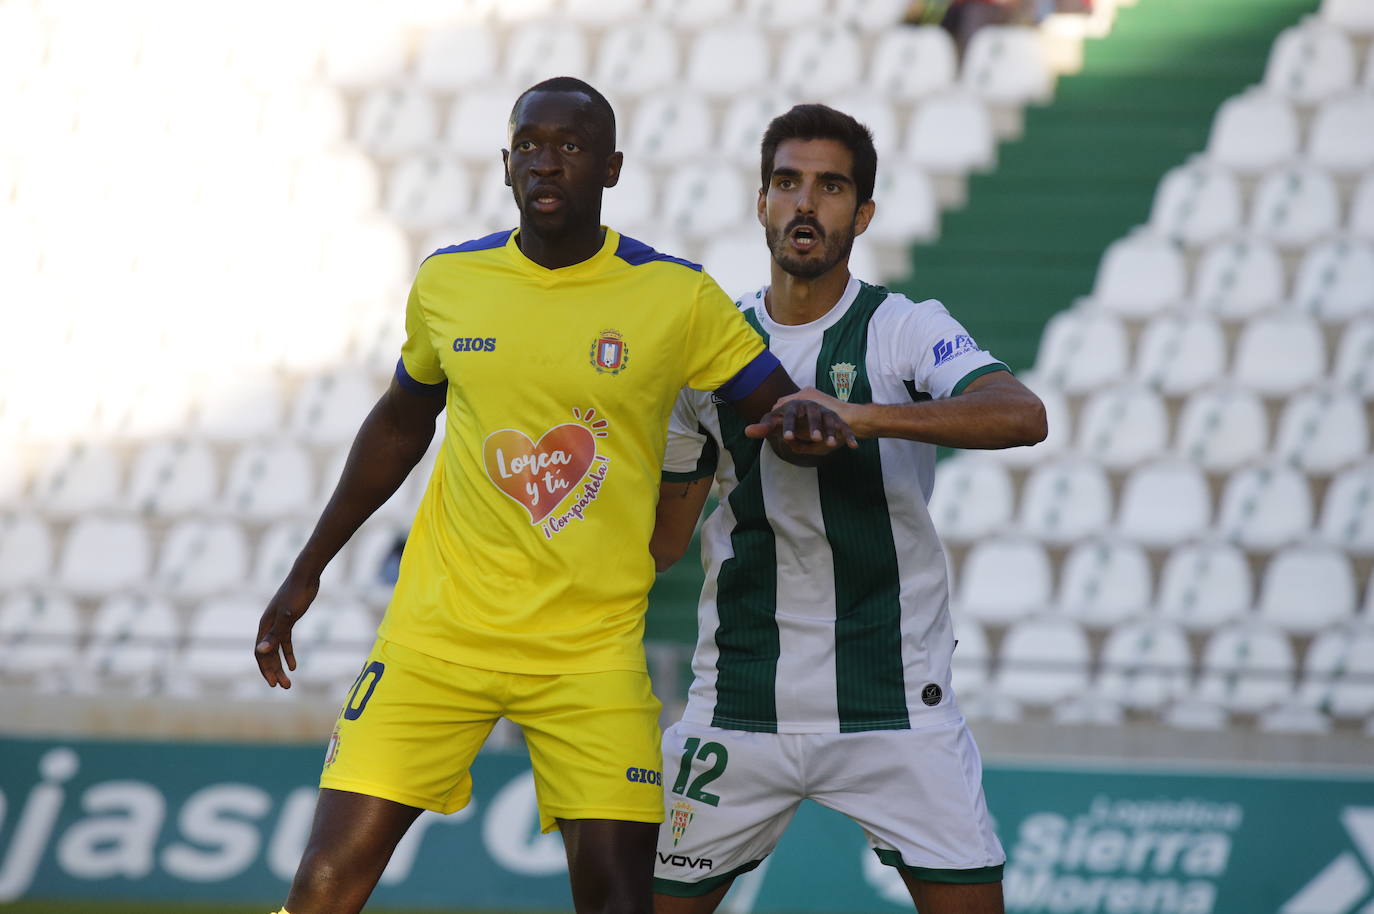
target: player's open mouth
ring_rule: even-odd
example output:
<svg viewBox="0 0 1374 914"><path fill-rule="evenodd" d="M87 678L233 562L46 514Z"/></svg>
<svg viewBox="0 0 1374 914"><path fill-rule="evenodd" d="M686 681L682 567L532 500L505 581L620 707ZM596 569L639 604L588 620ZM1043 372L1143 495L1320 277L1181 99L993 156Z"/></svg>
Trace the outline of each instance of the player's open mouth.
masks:
<svg viewBox="0 0 1374 914"><path fill-rule="evenodd" d="M792 246L798 251L805 252L810 250L820 242L817 230L808 226L800 226L792 232L790 238Z"/></svg>
<svg viewBox="0 0 1374 914"><path fill-rule="evenodd" d="M533 206L538 212L545 213L555 212L564 206L565 200L561 192L548 188L541 187L534 189L531 193L530 199Z"/></svg>

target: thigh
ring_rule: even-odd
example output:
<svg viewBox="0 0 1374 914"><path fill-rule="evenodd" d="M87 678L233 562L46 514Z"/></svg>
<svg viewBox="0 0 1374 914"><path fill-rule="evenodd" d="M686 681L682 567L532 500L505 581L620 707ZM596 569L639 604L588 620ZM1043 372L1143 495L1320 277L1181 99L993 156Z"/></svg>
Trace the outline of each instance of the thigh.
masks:
<svg viewBox="0 0 1374 914"><path fill-rule="evenodd" d="M531 760L543 832L553 831L557 819L574 820L595 819L658 824L662 820L661 786L662 782L658 719L662 707L652 693L647 673L640 671L610 671L552 676L507 675L511 682L506 716L522 727Z"/></svg>
<svg viewBox="0 0 1374 914"><path fill-rule="evenodd" d="M1005 909L1001 882L970 884L934 882L920 879L909 872L902 870L901 875L920 914L1004 914Z"/></svg>
<svg viewBox="0 0 1374 914"><path fill-rule="evenodd" d="M795 751L797 736L737 731L681 722L666 731L663 743L665 764L664 825L660 830L654 884L658 894L689 899L708 895L737 876L754 868L773 850L803 797L800 767Z"/></svg>
<svg viewBox="0 0 1374 914"><path fill-rule="evenodd" d="M491 673L455 665L379 639L343 704L327 752L320 787L353 792L448 814L466 806L471 796L470 764L500 715Z"/></svg>
<svg viewBox="0 0 1374 914"><path fill-rule="evenodd" d="M1005 855L993 829L982 788L981 762L973 739L962 719L915 730L870 731L821 737L811 760L815 781L812 796L821 804L838 811L860 824L880 860L922 880L956 884L1000 882Z"/></svg>
<svg viewBox="0 0 1374 914"><path fill-rule="evenodd" d="M658 826L652 823L589 819L579 820L559 819L557 824L562 834L568 859L570 884L576 912L613 912L617 914L649 914L652 901L652 862Z"/></svg>

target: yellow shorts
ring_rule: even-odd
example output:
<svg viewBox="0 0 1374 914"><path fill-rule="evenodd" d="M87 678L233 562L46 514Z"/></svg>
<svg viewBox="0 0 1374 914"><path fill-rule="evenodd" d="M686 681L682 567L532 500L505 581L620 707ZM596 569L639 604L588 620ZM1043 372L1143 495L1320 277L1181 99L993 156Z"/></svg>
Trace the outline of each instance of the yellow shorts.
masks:
<svg viewBox="0 0 1374 914"><path fill-rule="evenodd" d="M555 830L555 819L607 819L654 823L663 821L659 716L661 708L645 672L623 671L552 675L534 675L483 670L450 663L379 638L344 703L327 752L319 786L369 795L447 814L465 807L471 799L471 763L499 717L521 725L530 754L543 832Z"/></svg>

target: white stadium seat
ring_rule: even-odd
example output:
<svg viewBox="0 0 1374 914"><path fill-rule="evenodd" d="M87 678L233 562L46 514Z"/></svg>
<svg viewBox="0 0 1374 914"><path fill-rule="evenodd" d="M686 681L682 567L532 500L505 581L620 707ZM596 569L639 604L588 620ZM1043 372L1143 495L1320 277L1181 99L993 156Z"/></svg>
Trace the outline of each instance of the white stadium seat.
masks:
<svg viewBox="0 0 1374 914"><path fill-rule="evenodd" d="M96 517L82 517L75 522L67 534L61 556L57 578L63 587L79 596L102 596L120 589L143 585L146 581L151 564L151 544L142 524L132 519Z"/></svg>
<svg viewBox="0 0 1374 914"><path fill-rule="evenodd" d="M370 602L385 604L390 598L399 570L400 548L408 537L409 523L384 520L370 524L353 541L346 581L347 589ZM293 554L280 561L280 567L273 573L283 575L294 558ZM287 556L291 549L279 549L276 555ZM263 560L269 559L264 549Z"/></svg>
<svg viewBox="0 0 1374 914"><path fill-rule="evenodd" d="M789 93L774 91L743 94L731 100L725 112L714 151L734 163L758 171L760 164L760 148L763 135L770 121L796 104L799 98Z"/></svg>
<svg viewBox="0 0 1374 914"><path fill-rule="evenodd" d="M461 157L487 162L499 161L500 151L507 144L507 125L514 101L526 86L492 86L484 82L480 88L465 90L457 96L449 110L443 145Z"/></svg>
<svg viewBox="0 0 1374 914"><path fill-rule="evenodd" d="M1157 600L1157 611L1161 617L1175 621L1191 630L1211 630L1221 624L1243 616L1252 607L1254 587L1249 566L1243 553L1234 545L1218 542L1202 542L1176 548L1168 556L1163 567Z"/></svg>
<svg viewBox="0 0 1374 914"><path fill-rule="evenodd" d="M905 30L910 28L902 24L902 18L910 4L904 0L834 0L834 16L844 24L881 35L889 32Z"/></svg>
<svg viewBox="0 0 1374 914"><path fill-rule="evenodd" d="M263 99L259 121L259 132L263 138L278 142L288 147L325 148L342 140L346 133L348 118L347 108L339 90L334 86L316 85L285 86L275 83L270 93Z"/></svg>
<svg viewBox="0 0 1374 914"><path fill-rule="evenodd" d="M1355 239L1337 238L1319 243L1308 249L1297 272L1293 302L1297 309L1323 320L1344 321L1355 317L1374 314L1374 243Z"/></svg>
<svg viewBox="0 0 1374 914"><path fill-rule="evenodd" d="M399 80L404 72L408 50L408 38L399 28L362 30L347 27L340 21L337 28L331 30L325 35L323 49L324 77L329 83L348 88L361 88L389 84Z"/></svg>
<svg viewBox="0 0 1374 914"><path fill-rule="evenodd" d="M719 164L704 162L676 169L664 187L660 217L664 226L673 232L692 238L706 239L743 221L752 210L746 207L752 200L745 183L735 169L722 169Z"/></svg>
<svg viewBox="0 0 1374 914"><path fill-rule="evenodd" d="M1010 475L1003 466L978 453L963 453L940 461L937 467L935 485L929 504L930 515L938 533L944 539L955 542L966 542L983 538L1006 528L1010 522L1013 509L1013 491Z"/></svg>
<svg viewBox="0 0 1374 914"><path fill-rule="evenodd" d="M443 155L431 154L417 154L402 158L391 170L387 179L384 204L387 214L411 231L432 229L450 224L466 215L470 208L473 195L471 179L466 169L459 163Z"/></svg>
<svg viewBox="0 0 1374 914"><path fill-rule="evenodd" d="M1243 198L1239 184L1231 171L1200 156L1185 164L1171 169L1161 180L1153 197L1149 225L1154 232L1190 245L1205 244L1216 240L1238 229L1242 223Z"/></svg>
<svg viewBox="0 0 1374 914"><path fill-rule="evenodd" d="M1091 298L1092 305L1129 317L1142 317L1162 310L1179 302L1184 296L1186 273L1183 256L1174 243L1163 237L1141 233L1113 241L1105 251L1097 271Z"/></svg>
<svg viewBox="0 0 1374 914"><path fill-rule="evenodd" d="M937 25L885 29L877 39L871 52L867 83L872 90L894 100L903 101L917 100L948 89L954 83L957 65L955 44L949 33Z"/></svg>
<svg viewBox="0 0 1374 914"><path fill-rule="evenodd" d="M961 617L954 621L956 643L951 665L954 688L960 699L980 693L988 685L991 654L986 635L980 625L972 619Z"/></svg>
<svg viewBox="0 0 1374 914"><path fill-rule="evenodd" d="M250 444L238 451L230 467L222 503L227 510L254 520L268 520L307 510L314 505L316 489L314 473L307 455L299 446L284 441L273 443Z"/></svg>
<svg viewBox="0 0 1374 914"><path fill-rule="evenodd" d="M1367 242L1374 242L1374 172L1369 172L1360 182L1351 201L1347 226L1350 234Z"/></svg>
<svg viewBox="0 0 1374 914"><path fill-rule="evenodd" d="M1353 393L1328 388L1299 394L1288 401L1279 422L1275 450L1276 458L1315 474L1331 473L1357 460L1369 452L1369 432L1363 401Z"/></svg>
<svg viewBox="0 0 1374 914"><path fill-rule="evenodd" d="M1014 537L987 537L974 543L965 557L960 576L962 581L955 611L986 622L1002 624L1043 612L1051 603L1051 569L1048 557L1043 546L1033 541Z"/></svg>
<svg viewBox="0 0 1374 914"><path fill-rule="evenodd" d="M936 175L962 175L970 171L989 169L995 164L996 149L990 117L982 102L975 97L958 94L946 94L922 101L912 116L905 141L905 155L911 162Z"/></svg>
<svg viewBox="0 0 1374 914"><path fill-rule="evenodd" d="M1228 471L1248 462L1259 459L1266 451L1269 439L1269 420L1262 401L1253 391L1223 386L1199 391L1190 396L1184 405L1178 423L1174 449L1179 456L1211 472Z"/></svg>
<svg viewBox="0 0 1374 914"><path fill-rule="evenodd" d="M1288 632L1310 634L1345 623L1353 617L1357 598L1355 578L1348 556L1333 547L1314 544L1287 547L1271 557L1262 579L1257 612L1261 619Z"/></svg>
<svg viewBox="0 0 1374 914"><path fill-rule="evenodd" d="M0 515L0 592L32 585L45 585L50 581L54 560L54 547L52 535L48 525L39 515Z"/></svg>
<svg viewBox="0 0 1374 914"><path fill-rule="evenodd" d="M588 79L593 78L590 65L589 51L582 31L562 23L533 21L524 23L517 29L511 30L501 66L501 77L507 82L525 87L551 77L566 76ZM513 104L515 95L508 102Z"/></svg>
<svg viewBox="0 0 1374 914"><path fill-rule="evenodd" d="M860 91L828 99L832 107L849 114L870 130L880 162L895 162L899 160L902 135L896 110L890 101L872 92ZM881 181L884 172L910 169L906 163L895 167L879 168L878 177Z"/></svg>
<svg viewBox="0 0 1374 914"><path fill-rule="evenodd" d="M1321 538L1332 545L1360 555L1374 555L1374 463L1366 462L1344 470L1332 479L1325 493L1319 529ZM1374 623L1374 615L1369 620Z"/></svg>
<svg viewBox="0 0 1374 914"><path fill-rule="evenodd" d="M1214 633L1205 647L1197 694L1204 702L1215 702L1233 711L1255 713L1277 706L1292 697L1295 660L1289 641L1282 633L1268 626L1251 624L1233 626Z"/></svg>
<svg viewBox="0 0 1374 914"><path fill-rule="evenodd" d="M187 628L186 645L174 660L167 688L174 693L212 694L218 697L236 694L254 694L264 687L252 652L252 644L266 601L252 595L240 594L220 597L207 601L196 611Z"/></svg>
<svg viewBox="0 0 1374 914"><path fill-rule="evenodd" d="M1354 36L1370 37L1374 35L1374 11L1366 0L1322 0L1319 16L1322 20Z"/></svg>
<svg viewBox="0 0 1374 914"><path fill-rule="evenodd" d="M770 262L766 255L759 256L765 250L762 228L757 224L712 237L708 242L702 254L702 264L707 273L713 277L725 292L733 298L748 294L771 281Z"/></svg>
<svg viewBox="0 0 1374 914"><path fill-rule="evenodd" d="M309 378L298 393L293 406L289 429L297 439L316 444L333 445L353 441L361 423L375 404L382 392L365 371L354 369L341 369Z"/></svg>
<svg viewBox="0 0 1374 914"><path fill-rule="evenodd" d="M315 525L314 519L291 519L277 522L268 527L258 541L254 555L251 572L241 577L262 593L272 593L280 586L299 554ZM321 577L321 588L326 589L342 590L348 577L349 554L354 550L351 542L329 563Z"/></svg>
<svg viewBox="0 0 1374 914"><path fill-rule="evenodd" d="M201 598L238 587L247 577L249 565L247 540L242 530L233 522L193 519L177 523L166 533L152 581L160 591L178 598Z"/></svg>
<svg viewBox="0 0 1374 914"><path fill-rule="evenodd" d="M1168 621L1156 619L1142 619L1124 623L1114 628L1105 639L1101 651L1102 671L1095 684L1095 690L1131 709L1156 709L1187 694L1192 664L1186 636L1178 626Z"/></svg>
<svg viewBox="0 0 1374 914"><path fill-rule="evenodd" d="M823 87L826 93L844 93L859 84L864 58L858 38L838 25L816 25L787 30L773 79L787 92L814 93L817 87ZM791 21L802 22L806 20L799 18ZM789 18L796 13L789 11Z"/></svg>
<svg viewBox="0 0 1374 914"><path fill-rule="evenodd" d="M1130 473L1124 484L1116 528L1123 537L1150 547L1161 548L1196 537L1206 529L1212 513L1211 496L1205 477L1195 465L1184 461L1167 460L1138 467Z"/></svg>
<svg viewBox="0 0 1374 914"><path fill-rule="evenodd" d="M1018 622L1008 630L1001 645L996 685L1000 693L1025 703L1047 705L1084 694L1088 688L1090 653L1087 637L1077 623L1067 619L1051 617L1039 617Z"/></svg>
<svg viewBox="0 0 1374 914"><path fill-rule="evenodd" d="M1035 365L1036 371L1047 383L1069 394L1081 393L1120 379L1126 372L1128 365L1127 337L1120 319L1112 315L1071 310L1057 313L1046 326L1040 341Z"/></svg>
<svg viewBox="0 0 1374 914"><path fill-rule="evenodd" d="M1188 315L1162 314L1150 319L1138 342L1134 373L1139 381L1169 396L1183 396L1213 383L1222 376L1225 364L1226 346L1224 335L1217 321L1205 315L1196 314Z"/></svg>
<svg viewBox="0 0 1374 914"><path fill-rule="evenodd" d="M616 26L602 39L595 61L595 85L623 87L623 91L637 95L669 88L680 73L681 51L673 31L661 23L638 21Z"/></svg>
<svg viewBox="0 0 1374 914"><path fill-rule="evenodd" d="M1051 543L1067 543L1104 530L1112 514L1111 489L1101 465L1081 458L1062 458L1033 468L1024 484L1019 519L1021 529L1032 536Z"/></svg>
<svg viewBox="0 0 1374 914"><path fill-rule="evenodd" d="M430 31L422 40L414 68L414 79L422 88L461 91L472 85L487 81L495 74L498 39L489 28L479 23L464 23L464 25Z"/></svg>
<svg viewBox="0 0 1374 914"><path fill-rule="evenodd" d="M332 683L331 691L351 683L365 663L376 636L376 621L362 604L321 596L293 628L293 643L299 662L315 684Z"/></svg>
<svg viewBox="0 0 1374 914"><path fill-rule="evenodd" d="M1168 433L1168 417L1162 398L1148 388L1130 382L1103 388L1089 395L1079 416L1077 450L1111 469L1127 468L1164 452Z"/></svg>
<svg viewBox="0 0 1374 914"><path fill-rule="evenodd" d="M639 16L644 10L647 0L564 0L563 7L564 15L572 22L594 26L607 26Z"/></svg>
<svg viewBox="0 0 1374 914"><path fill-rule="evenodd" d="M1268 59L1263 83L1267 90L1282 95L1299 104L1313 104L1333 94L1354 87L1357 61L1351 41L1341 30L1321 21L1311 21L1285 29L1275 40Z"/></svg>
<svg viewBox="0 0 1374 914"><path fill-rule="evenodd" d="M1256 175L1295 156L1299 147L1299 124L1291 105L1280 95L1260 91L1252 91L1223 101L1213 121L1207 147L1208 158L1243 175Z"/></svg>
<svg viewBox="0 0 1374 914"><path fill-rule="evenodd" d="M182 438L169 438L151 442L140 450L133 465L126 503L130 509L145 516L168 517L212 507L218 495L218 470L213 452L206 443Z"/></svg>
<svg viewBox="0 0 1374 914"><path fill-rule="evenodd" d="M1092 539L1075 544L1064 561L1057 601L1060 610L1089 627L1106 627L1143 612L1151 603L1151 573L1149 561L1143 549L1136 544L1112 539Z"/></svg>
<svg viewBox="0 0 1374 914"><path fill-rule="evenodd" d="M914 168L891 168L880 171L877 177L874 194L877 209L865 235L872 240L903 244L934 239L938 235L939 221L939 206L934 187L923 172Z"/></svg>
<svg viewBox="0 0 1374 914"><path fill-rule="evenodd" d="M1312 528L1313 514L1311 494L1306 478L1301 472L1289 466L1271 463L1242 469L1229 476L1223 493L1216 526L1222 536L1247 548L1262 550L1273 549L1307 538Z"/></svg>
<svg viewBox="0 0 1374 914"><path fill-rule="evenodd" d="M60 516L75 516L114 507L122 497L124 470L119 456L109 448L93 442L79 442L52 458L39 474L34 484L33 499L48 513Z"/></svg>
<svg viewBox="0 0 1374 914"><path fill-rule="evenodd" d="M1311 126L1307 146L1307 154L1315 164L1341 175L1357 175L1374 167L1374 92L1362 91L1331 98L1321 104Z"/></svg>
<svg viewBox="0 0 1374 914"><path fill-rule="evenodd" d="M1053 93L1054 78L1039 31L1031 26L988 25L975 32L965 52L961 74L962 85L991 103L1015 106L1048 103Z"/></svg>
<svg viewBox="0 0 1374 914"><path fill-rule="evenodd" d="M732 97L744 92L765 87L769 80L770 56L768 43L760 29L748 23L737 21L732 23L713 26L698 34L688 53L685 75L687 85L711 97Z"/></svg>
<svg viewBox="0 0 1374 914"><path fill-rule="evenodd" d="M172 606L160 596L120 595L105 599L97 609L92 622L90 641L82 652L81 659L85 671L94 676L97 687L104 678L138 679L146 682L159 680L167 673L167 666L180 633L180 621Z"/></svg>
<svg viewBox="0 0 1374 914"><path fill-rule="evenodd" d="M373 89L367 93L359 104L353 134L354 140L366 150L382 158L392 158L408 153L425 149L434 143L439 134L439 113L436 105L429 93L421 90Z"/></svg>
<svg viewBox="0 0 1374 914"><path fill-rule="evenodd" d="M1362 717L1374 712L1374 628L1363 626L1350 629L1340 628L1319 632L1307 652L1299 698L1308 705L1324 709L1339 717Z"/></svg>
<svg viewBox="0 0 1374 914"><path fill-rule="evenodd" d="M628 151L651 162L677 164L700 158L709 153L715 133L709 107L704 99L692 94L675 91L648 96L638 105L633 121L628 128L626 147Z"/></svg>
<svg viewBox="0 0 1374 914"><path fill-rule="evenodd" d="M647 227L652 221L657 212L658 187L652 172L648 169L633 163L626 163L622 168L619 179L615 187L608 189L603 197L602 218L604 223L615 228L623 234L629 234L633 237L643 227Z"/></svg>
<svg viewBox="0 0 1374 914"><path fill-rule="evenodd" d="M292 204L301 210L331 216L358 215L375 211L380 197L380 180L375 162L362 152L351 150L339 150L311 157L310 161L299 163L291 183Z"/></svg>
<svg viewBox="0 0 1374 914"><path fill-rule="evenodd" d="M1039 397L1046 411L1048 432L1045 440L1030 447L1018 447L989 451L987 455L1006 465L1016 467L1034 465L1062 452L1067 448L1073 437L1073 425L1066 396L1038 372L1033 370L1019 375L1019 380Z"/></svg>
<svg viewBox="0 0 1374 914"><path fill-rule="evenodd" d="M1325 346L1320 330L1313 319L1300 314L1286 313L1252 320L1243 327L1236 345L1233 375L1237 383L1266 397L1282 397L1313 384L1325 374L1326 364Z"/></svg>
<svg viewBox="0 0 1374 914"><path fill-rule="evenodd" d="M76 606L62 595L42 592L17 591L8 595L0 607L0 642L6 646L0 654L0 669L8 673L30 676L68 676L75 663L80 627Z"/></svg>
<svg viewBox="0 0 1374 914"><path fill-rule="evenodd" d="M652 20L665 21L675 26L698 27L728 19L738 11L738 0L695 0L691 3L684 3L679 0L649 0Z"/></svg>
<svg viewBox="0 0 1374 914"><path fill-rule="evenodd" d="M1374 398L1374 318L1349 322L1341 336L1333 373L1333 380L1336 385L1366 398Z"/></svg>
<svg viewBox="0 0 1374 914"><path fill-rule="evenodd" d="M1255 234L1284 248L1302 248L1339 228L1341 215L1340 195L1335 183L1325 171L1306 164L1292 164L1265 174L1259 183L1252 198L1249 228Z"/></svg>
<svg viewBox="0 0 1374 914"><path fill-rule="evenodd" d="M829 0L741 0L741 17L746 21L757 23L771 30L787 28L795 22L800 23L822 19L828 12Z"/></svg>
<svg viewBox="0 0 1374 914"><path fill-rule="evenodd" d="M1191 298L1197 306L1223 320L1249 317L1278 305L1287 292L1283 260L1277 250L1268 242L1253 238L1233 238L1211 244L1204 250L1195 270Z"/></svg>

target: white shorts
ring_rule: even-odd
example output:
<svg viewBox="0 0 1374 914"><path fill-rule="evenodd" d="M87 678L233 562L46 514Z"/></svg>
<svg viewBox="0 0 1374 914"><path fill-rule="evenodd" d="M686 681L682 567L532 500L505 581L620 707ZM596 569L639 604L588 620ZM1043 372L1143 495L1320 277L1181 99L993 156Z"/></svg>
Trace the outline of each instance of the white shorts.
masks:
<svg viewBox="0 0 1374 914"><path fill-rule="evenodd" d="M660 830L654 884L656 893L684 897L703 895L740 874L755 868L775 847L802 800L811 799L856 821L864 830L880 861L903 869L918 878L936 882L983 883L1001 881L1005 854L994 832L983 793L981 759L965 721L959 719L920 729L818 734L783 734L736 731L679 721L663 736L665 820Z"/></svg>

